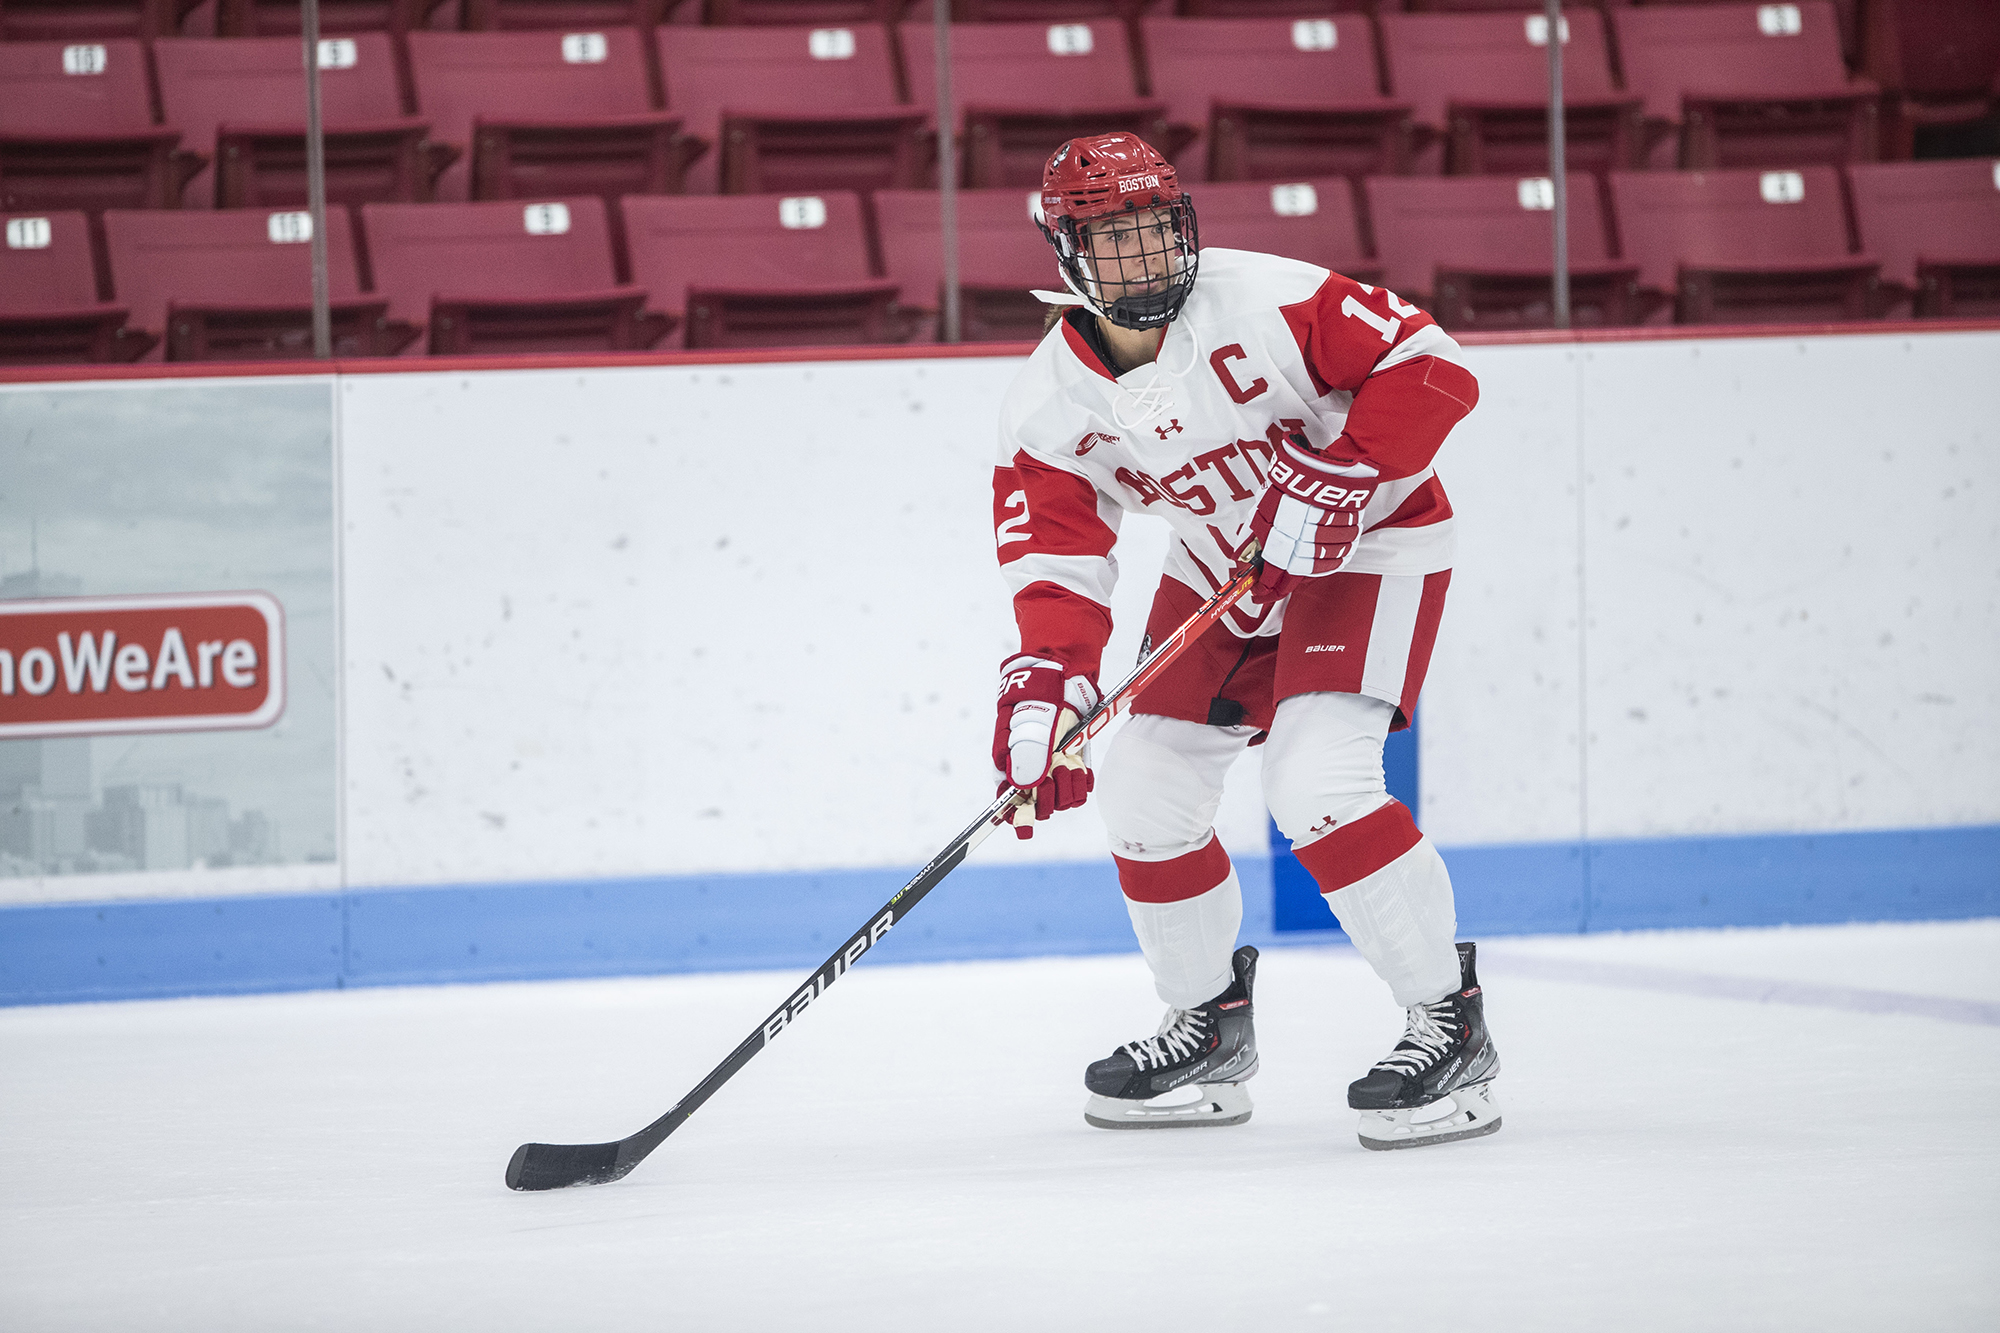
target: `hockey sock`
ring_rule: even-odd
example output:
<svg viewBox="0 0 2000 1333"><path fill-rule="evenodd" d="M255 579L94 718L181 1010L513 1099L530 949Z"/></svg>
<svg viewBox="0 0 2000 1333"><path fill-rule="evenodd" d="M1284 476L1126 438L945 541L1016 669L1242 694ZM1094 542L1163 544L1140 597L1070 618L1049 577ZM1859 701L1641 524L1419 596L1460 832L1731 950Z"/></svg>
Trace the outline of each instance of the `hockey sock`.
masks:
<svg viewBox="0 0 2000 1333"><path fill-rule="evenodd" d="M1231 959L1242 917L1241 889L1237 877L1219 840L1212 837L1198 850L1166 861L1137 861L1115 856L1129 916L1162 1000L1175 1008L1192 1010L1226 990L1233 982Z"/></svg>
<svg viewBox="0 0 2000 1333"><path fill-rule="evenodd" d="M1404 1007L1436 1000L1459 987L1460 971L1454 942L1456 931L1455 905L1448 871L1432 843L1418 831L1406 807L1394 801L1295 850L1299 860L1314 877L1347 935L1372 968L1390 987L1396 1003Z"/></svg>

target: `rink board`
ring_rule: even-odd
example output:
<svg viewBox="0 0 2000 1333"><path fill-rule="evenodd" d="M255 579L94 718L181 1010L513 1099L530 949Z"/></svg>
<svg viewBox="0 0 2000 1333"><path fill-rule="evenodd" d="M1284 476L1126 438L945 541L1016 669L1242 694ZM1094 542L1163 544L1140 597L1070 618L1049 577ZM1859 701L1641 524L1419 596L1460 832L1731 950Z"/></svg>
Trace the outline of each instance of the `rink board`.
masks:
<svg viewBox="0 0 2000 1333"><path fill-rule="evenodd" d="M820 962L904 883L905 870L877 870L489 885L177 902L52 905L0 913L0 1005L351 987L811 967ZM1981 828L1445 849L1456 890L1462 937L1645 929L2000 917L2000 826ZM1112 868L1098 863L1050 863L1029 867L969 866L947 879L881 947L881 959L903 963L1130 951L1132 935ZM1274 930L1271 861L1238 857L1246 904L1242 940L1265 947L1339 939L1331 913L1315 901L1321 929Z"/></svg>
<svg viewBox="0 0 2000 1333"><path fill-rule="evenodd" d="M290 665L288 728L324 727L313 771L280 775L311 797L339 776L330 855L293 845L294 864L61 873L0 861L0 998L14 1001L767 966L813 963L989 798L990 672L1013 643L990 544L991 421L1019 356L966 353L477 363L343 364L327 376L164 372L106 383L0 384L0 471L13 395L225 394L280 383L320 390L337 550L331 613L339 665ZM1901 327L1759 336L1495 341L1467 348L1483 399L1438 460L1458 513L1460 553L1419 720L1420 819L1453 865L1465 931L1488 934L2000 914L2000 512L2000 330ZM994 957L1131 948L1098 820L1086 810L1024 843L996 839L910 922L900 944L908 958ZM1216 827L1246 878L1249 939L1317 936L1332 920L1273 852L1253 753L1233 771ZM1166 539L1163 524L1126 523L1106 677L1131 661ZM0 576L18 568L36 495L10 495L0 511ZM96 739L95 784L128 781L129 755ZM46 518L38 533L42 569L77 557ZM786 494L772 497L754 463L782 460ZM776 520L789 542L760 541L757 519Z"/></svg>

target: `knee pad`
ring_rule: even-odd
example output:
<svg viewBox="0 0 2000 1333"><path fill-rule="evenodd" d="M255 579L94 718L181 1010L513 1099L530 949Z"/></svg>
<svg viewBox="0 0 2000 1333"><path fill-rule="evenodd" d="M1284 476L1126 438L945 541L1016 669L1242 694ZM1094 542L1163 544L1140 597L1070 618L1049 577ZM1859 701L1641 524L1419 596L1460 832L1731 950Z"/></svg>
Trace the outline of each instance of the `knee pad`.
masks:
<svg viewBox="0 0 2000 1333"><path fill-rule="evenodd" d="M1222 793L1223 775L1250 739L1245 728L1216 728L1150 714L1131 717L1116 737L1100 769L1094 795L1110 840L1110 849L1117 857L1142 862L1171 860L1194 851L1208 841Z"/></svg>
<svg viewBox="0 0 2000 1333"><path fill-rule="evenodd" d="M1297 850L1389 804L1382 768L1382 747L1395 711L1390 704L1365 696L1335 692L1290 696L1279 704L1265 749L1263 778L1266 801L1275 821Z"/></svg>

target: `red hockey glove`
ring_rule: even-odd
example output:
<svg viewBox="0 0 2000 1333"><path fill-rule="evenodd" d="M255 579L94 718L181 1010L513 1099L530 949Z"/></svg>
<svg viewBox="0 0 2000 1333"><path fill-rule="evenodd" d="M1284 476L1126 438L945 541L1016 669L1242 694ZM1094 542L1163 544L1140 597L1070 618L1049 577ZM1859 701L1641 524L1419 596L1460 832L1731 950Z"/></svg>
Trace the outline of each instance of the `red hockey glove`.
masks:
<svg viewBox="0 0 2000 1333"><path fill-rule="evenodd" d="M1034 799L1016 808L1013 817L1018 838L1032 838L1033 824L1059 811L1083 805L1095 782L1088 764L1087 746L1066 754L1056 754L1054 748L1066 732L1098 702L1098 690L1085 676L1069 676L1061 663L1021 654L1002 664L992 762L1001 775L1000 793L1019 787L1032 790Z"/></svg>
<svg viewBox="0 0 2000 1333"><path fill-rule="evenodd" d="M1255 591L1258 600L1269 604L1286 594L1296 579L1322 576L1337 571L1351 554L1360 534L1361 513L1378 488L1378 472L1368 465L1331 458L1312 449L1302 434L1294 434L1281 446L1271 468L1270 483L1252 519L1249 531L1260 547L1264 567Z"/></svg>

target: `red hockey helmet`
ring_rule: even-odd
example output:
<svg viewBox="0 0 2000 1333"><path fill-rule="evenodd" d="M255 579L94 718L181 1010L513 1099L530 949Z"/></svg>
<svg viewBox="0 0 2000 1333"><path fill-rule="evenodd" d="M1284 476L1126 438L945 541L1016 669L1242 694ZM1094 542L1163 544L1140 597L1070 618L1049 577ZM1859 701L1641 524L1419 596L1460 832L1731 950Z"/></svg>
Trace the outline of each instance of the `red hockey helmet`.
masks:
<svg viewBox="0 0 2000 1333"><path fill-rule="evenodd" d="M1180 187L1173 166L1146 142L1127 132L1072 138L1054 153L1046 166L1041 196L1041 229L1056 250L1065 284L1094 311L1122 327L1140 329L1163 327L1179 313L1194 285L1198 259L1198 227L1192 203Z"/></svg>

